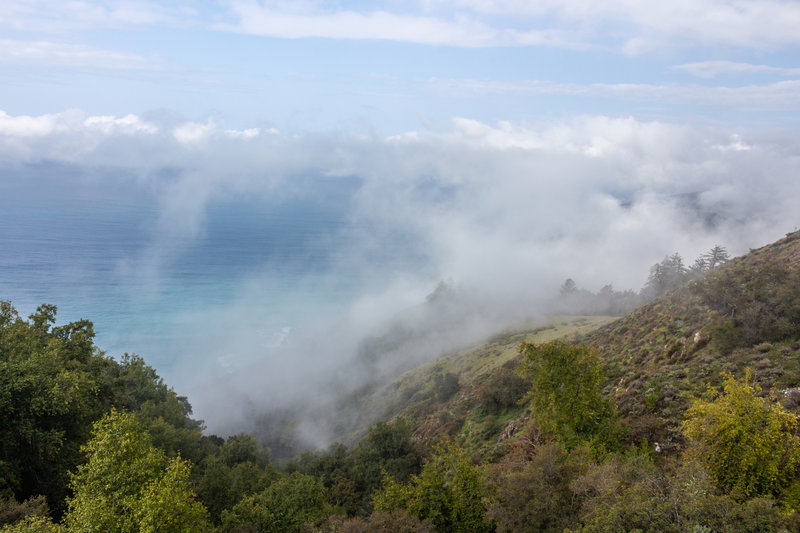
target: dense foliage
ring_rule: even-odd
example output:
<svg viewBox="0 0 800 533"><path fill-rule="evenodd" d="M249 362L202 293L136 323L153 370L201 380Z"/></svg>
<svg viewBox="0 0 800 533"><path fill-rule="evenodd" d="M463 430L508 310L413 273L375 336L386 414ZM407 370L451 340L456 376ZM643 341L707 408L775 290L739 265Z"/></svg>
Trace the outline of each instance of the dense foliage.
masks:
<svg viewBox="0 0 800 533"><path fill-rule="evenodd" d="M209 529L206 509L197 502L189 480L190 464L178 457L168 460L164 452L154 447L150 437L133 415L113 410L96 423L92 438L83 448L89 461L79 466L71 481L74 494L69 500L65 522L71 532L86 533L115 531L120 533L155 532L188 533L194 531L201 532Z"/></svg>
<svg viewBox="0 0 800 533"><path fill-rule="evenodd" d="M725 379L724 392L712 400L697 399L687 412L684 430L690 441L689 452L694 454L705 466L722 490L741 497L749 497L759 495L779 495L795 479L800 467L800 439L797 435L798 422L796 416L788 412L777 402L758 396L760 388L751 384L749 370L742 382L728 374Z"/></svg>
<svg viewBox="0 0 800 533"><path fill-rule="evenodd" d="M613 408L602 394L603 376L602 364L595 349L584 344L573 345L560 340L538 345L524 342L519 348L523 357L519 370L520 374L527 377L532 383L530 398L534 416L543 431L554 435L567 446L571 447L582 441L606 439L613 426Z"/></svg>
<svg viewBox="0 0 800 533"><path fill-rule="evenodd" d="M396 509L402 509L419 518L428 520L440 531L465 532L476 532L489 531L493 529L486 516L486 510L483 499L488 493L488 485L481 470L470 463L460 449L452 446L446 449L438 447L432 457L426 461L420 474L413 476L409 483L405 484L398 483L388 476L381 491L375 496L375 507L377 511L392 511Z"/></svg>

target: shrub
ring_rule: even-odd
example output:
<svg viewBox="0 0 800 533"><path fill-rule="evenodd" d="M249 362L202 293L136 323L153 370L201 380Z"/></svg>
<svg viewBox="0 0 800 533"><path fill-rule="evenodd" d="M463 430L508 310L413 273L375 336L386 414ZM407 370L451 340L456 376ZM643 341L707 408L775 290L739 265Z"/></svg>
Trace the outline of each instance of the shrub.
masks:
<svg viewBox="0 0 800 533"><path fill-rule="evenodd" d="M744 380L738 381L729 374L724 374L724 391L711 401L696 399L688 411L683 426L684 433L689 440L688 452L702 462L722 490L743 497L762 495L778 495L794 478L800 466L800 441L796 434L797 418L783 409L779 402L757 396L760 387L750 384L751 373L747 370Z"/></svg>

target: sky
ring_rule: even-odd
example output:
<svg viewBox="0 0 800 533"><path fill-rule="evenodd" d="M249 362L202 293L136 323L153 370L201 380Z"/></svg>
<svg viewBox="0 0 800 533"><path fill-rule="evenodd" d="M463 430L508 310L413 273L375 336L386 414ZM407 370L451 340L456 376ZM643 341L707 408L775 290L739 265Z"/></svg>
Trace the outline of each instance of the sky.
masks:
<svg viewBox="0 0 800 533"><path fill-rule="evenodd" d="M138 116L161 109L193 121L217 120L234 129L273 128L289 133L336 130L366 134L390 135L421 127L446 127L454 116L483 122L557 120L577 114L633 115L640 119L710 124L796 127L800 105L799 2L775 0L679 0L658 5L628 0L594 1L389 0L365 2L349 1L98 1L4 0L0 6L1 109L10 116L40 116L77 108L93 116Z"/></svg>
<svg viewBox="0 0 800 533"><path fill-rule="evenodd" d="M364 338L400 322L422 328L421 341L400 355L424 359L531 317L567 276L593 292L611 282L616 289L641 289L651 265L677 250L689 261L719 243L738 256L799 228L800 183L800 1L675 0L670 2L558 0L192 1L1 0L0 5L0 194L50 198L47 207L86 196L111 211L131 198L148 203L137 252L108 267L136 294L156 293L210 231L220 206L252 201L266 211L279 198L329 196L336 207L335 252L326 258L326 281L301 286L290 295L300 311L280 327L292 328L291 343L277 356L241 316L257 316L273 271L265 264L234 280L230 294L180 317L183 350L170 366L155 366L168 381L192 392L196 411L213 429L236 416L220 397L206 398L197 369L226 376L239 404L280 404L330 385L330 377L353 360ZM463 315L440 322L417 310L441 280L455 288ZM243 379L230 377L229 360L264 358L266 368ZM344 304L323 301L337 278L353 281ZM41 174L51 168L63 186L42 187ZM190 339L195 324L203 324L203 337ZM315 319L305 326L296 321L303 314Z"/></svg>

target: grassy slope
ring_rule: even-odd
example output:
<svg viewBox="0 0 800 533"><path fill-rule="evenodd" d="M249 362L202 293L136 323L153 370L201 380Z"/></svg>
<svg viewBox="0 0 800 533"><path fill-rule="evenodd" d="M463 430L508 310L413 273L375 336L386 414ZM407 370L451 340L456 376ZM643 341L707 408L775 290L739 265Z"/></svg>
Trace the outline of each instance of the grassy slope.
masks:
<svg viewBox="0 0 800 533"><path fill-rule="evenodd" d="M709 292L724 287L747 288L778 264L800 273L800 231L715 269L699 280L690 283L624 317L565 317L552 319L547 325L497 335L482 345L448 355L405 373L389 384L371 393L363 403L373 419L403 416L416 428L415 437L425 444L444 438L452 438L479 459L491 461L506 451L509 443L524 436L531 415L524 405L508 405L494 409L487 409L486 397L495 389L512 382L518 358L518 346L521 341L540 342L566 337L590 342L598 348L607 364L607 393L615 399L632 441L660 442L665 451L681 445L680 424L692 398L707 394L707 386L721 383L720 373L726 371L742 377L745 367L752 370L756 381L767 391L800 387L800 342L796 337L782 342L764 343L722 352L712 341L713 323L721 314L707 304ZM787 407L799 413L800 395L781 395ZM447 387L447 374L457 375L458 387ZM769 281L779 287L782 279Z"/></svg>
<svg viewBox="0 0 800 533"><path fill-rule="evenodd" d="M499 385L491 379L501 372L513 374L513 367L519 358L518 349L520 342L545 342L556 338L581 336L617 318L606 316L571 316L552 318L545 322L522 330L498 334L483 344L447 355L408 371L366 397L362 403L366 420L401 416L409 420L416 429L415 437L423 443L429 443L445 437L453 438L472 453L486 459L506 449L500 437L507 425L513 421L520 428L529 415L525 407L516 405L488 411L482 407L488 387ZM444 377L449 374L457 377L459 387L450 394L443 389ZM356 440L363 435L363 431L352 436Z"/></svg>
<svg viewBox="0 0 800 533"><path fill-rule="evenodd" d="M754 380L767 390L774 388L780 390L800 386L800 344L796 339L722 351L715 347L713 323L721 314L707 304L709 291L719 291L721 286L746 291L773 267L782 266L797 272L800 268L800 232L796 232L777 242L735 259L715 269L698 281L694 281L614 322L583 337L599 348L608 365L609 393L614 395L622 415L633 432L633 438L660 442L668 447L680 445L679 423L692 398L704 395L709 387L721 384L720 372L730 372L739 377L743 376L745 367L753 370ZM769 290L775 292L785 280L771 280Z"/></svg>

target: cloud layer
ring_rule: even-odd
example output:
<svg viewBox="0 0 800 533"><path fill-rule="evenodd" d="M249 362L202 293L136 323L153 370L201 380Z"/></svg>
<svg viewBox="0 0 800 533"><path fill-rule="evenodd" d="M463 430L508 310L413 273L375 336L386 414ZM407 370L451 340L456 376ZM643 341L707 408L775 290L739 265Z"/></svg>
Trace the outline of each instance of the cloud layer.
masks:
<svg viewBox="0 0 800 533"><path fill-rule="evenodd" d="M263 194L288 186L298 173L356 177L362 182L353 200L351 232L366 226L415 236L437 275L479 282L481 278L498 277L521 281L518 276L490 276L494 270L525 271L536 255L561 269L577 248L601 255L608 244L624 250L652 239L645 263L674 248L693 253L722 238L738 250L784 231L794 215L792 201L798 197L797 145L792 134L732 133L683 125L596 116L538 124L503 122L493 125L458 118L442 130L420 130L386 138L336 134L283 135L270 128L228 129L223 123L182 121L168 116L89 116L77 110L58 114L34 116L0 114L0 156L7 164L53 160L85 167L115 167L162 192L165 224L191 237L203 223L203 215L216 194ZM607 277L618 284L627 278L575 262L574 267L598 283ZM488 248L515 259L492 265L483 251ZM171 168L177 177L163 181L163 168ZM711 228L702 218L713 216L719 222ZM680 203L691 197L693 213ZM633 270L641 273L644 266L639 260ZM356 238L353 253L363 252ZM771 226L776 228L770 235L760 233ZM621 239L619 228L631 233Z"/></svg>
<svg viewBox="0 0 800 533"><path fill-rule="evenodd" d="M185 345L194 358L175 362L175 376L187 387L210 374L225 374L233 361L263 361L262 371L232 376L217 396L193 394L198 415L207 419L212 430L233 430L222 421L236 421L231 405L284 405L328 386L356 386L354 361L363 339L399 322L419 331L419 340L402 357L425 359L503 327L533 318L567 276L593 291L610 282L618 289L640 289L650 265L676 250L689 260L719 243L736 255L771 241L798 226L797 206L800 201L800 141L794 133L719 130L628 118L586 116L558 122L489 124L461 118L440 129L423 129L389 137L349 135L339 133L288 135L266 128L230 129L217 120L193 122L166 115L90 116L78 110L31 117L0 112L0 165L11 169L44 162L67 164L86 173L103 168L102 179L124 181L128 187L147 191L157 216L148 241L120 272L139 294L156 291L185 252L209 229L209 213L217 203L237 198L265 201L311 193L322 181L347 192L345 223L336 230L335 245L323 274L293 292L294 316L308 318L292 324L287 343L270 340L239 317L257 314L263 287L272 281L256 269L236 283L224 305L205 308L185 317L185 324L205 323L202 339ZM443 280L456 290L458 301L441 323L419 310L427 295ZM321 302L319 286L344 278L354 288L342 302Z"/></svg>

